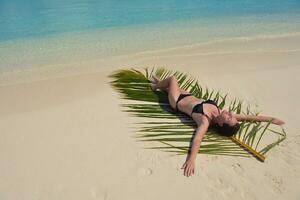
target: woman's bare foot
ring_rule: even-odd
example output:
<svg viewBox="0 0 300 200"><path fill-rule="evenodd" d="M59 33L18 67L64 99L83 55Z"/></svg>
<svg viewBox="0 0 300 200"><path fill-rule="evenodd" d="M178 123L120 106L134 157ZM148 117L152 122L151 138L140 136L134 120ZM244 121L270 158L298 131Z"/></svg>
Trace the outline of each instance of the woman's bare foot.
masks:
<svg viewBox="0 0 300 200"><path fill-rule="evenodd" d="M157 90L156 85L160 80L156 77L154 76L152 76L152 80L151 81L150 86L153 91L156 91Z"/></svg>
<svg viewBox="0 0 300 200"><path fill-rule="evenodd" d="M157 90L156 85L155 83L150 83L150 86L153 91L156 91Z"/></svg>

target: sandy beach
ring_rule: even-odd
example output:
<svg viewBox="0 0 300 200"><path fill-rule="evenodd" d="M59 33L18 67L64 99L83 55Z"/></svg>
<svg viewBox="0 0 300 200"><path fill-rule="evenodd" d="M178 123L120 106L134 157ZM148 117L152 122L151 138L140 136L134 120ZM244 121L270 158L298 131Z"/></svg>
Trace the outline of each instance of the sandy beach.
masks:
<svg viewBox="0 0 300 200"><path fill-rule="evenodd" d="M104 59L57 65L24 71L7 72L0 74L0 164L0 198L29 200L48 199L80 200L97 199L115 200L124 199L138 200L169 199L209 199L282 200L280 199L296 200L300 199L299 185L300 181L300 137L299 130L300 96L297 88L300 84L300 34L276 37L249 39L245 38L152 51ZM108 76L117 69L133 68L140 70L144 67L163 67L188 73L197 78L203 85L229 94L231 98L237 97L257 106L262 114L280 118L286 122L284 126L287 133L287 139L269 152L264 163L260 162L253 158L246 158L198 154L195 175L188 178L183 176L181 168L186 156L178 156L158 150L145 149L145 143L135 141L133 123L137 121L121 110L120 104L125 102L109 84L111 80Z"/></svg>

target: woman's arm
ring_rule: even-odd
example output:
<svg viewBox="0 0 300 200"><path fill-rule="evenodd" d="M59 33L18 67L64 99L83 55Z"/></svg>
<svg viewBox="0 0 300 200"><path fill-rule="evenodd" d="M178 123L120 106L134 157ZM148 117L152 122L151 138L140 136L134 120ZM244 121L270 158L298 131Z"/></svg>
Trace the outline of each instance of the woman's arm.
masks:
<svg viewBox="0 0 300 200"><path fill-rule="evenodd" d="M203 117L202 122L200 126L198 124L198 127L195 133L195 135L192 142L192 146L190 151L188 155L186 160L181 169L184 169L184 175L188 177L194 174L195 162L199 149L201 142L209 126L209 122L208 122L207 118Z"/></svg>
<svg viewBox="0 0 300 200"><path fill-rule="evenodd" d="M272 121L273 124L279 125L283 125L285 122L281 120L274 117L264 116L252 115L238 114L234 114L234 117L239 121L252 121L263 122L267 122Z"/></svg>

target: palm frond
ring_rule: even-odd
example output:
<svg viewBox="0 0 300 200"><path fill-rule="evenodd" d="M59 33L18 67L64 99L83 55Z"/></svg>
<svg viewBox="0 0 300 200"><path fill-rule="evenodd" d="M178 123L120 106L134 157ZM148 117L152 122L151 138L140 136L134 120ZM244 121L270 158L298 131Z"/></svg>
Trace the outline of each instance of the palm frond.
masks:
<svg viewBox="0 0 300 200"><path fill-rule="evenodd" d="M188 116L182 113L175 112L170 106L168 102L167 94L163 92L153 92L150 87L150 79L154 76L160 79L164 79L172 75L176 77L181 88L188 91L197 97L205 100L212 99L216 102L221 109L226 108L231 111L238 114L242 113L247 114L259 114L251 110L250 105L247 105L242 101L236 98L228 103L228 94L223 95L218 91L211 90L206 87L204 89L196 79L181 72L168 70L163 68L146 68L144 73L134 69L118 70L110 75L112 87L118 91L123 99L130 100L130 103L122 104L124 111L135 117L147 118L147 120L137 124L139 127L136 140L146 142L154 142L157 146L152 147L152 149L159 149L163 151L173 152L180 155L188 153L189 149L189 144L192 140L196 125L194 121ZM283 128L279 130L269 122L265 123L259 122L242 122L240 129L236 135L231 138L221 136L212 130L208 131L203 138L201 147L199 153L219 155L250 157L248 156L252 155L263 162L265 158L265 154L281 142L286 138L286 134Z"/></svg>

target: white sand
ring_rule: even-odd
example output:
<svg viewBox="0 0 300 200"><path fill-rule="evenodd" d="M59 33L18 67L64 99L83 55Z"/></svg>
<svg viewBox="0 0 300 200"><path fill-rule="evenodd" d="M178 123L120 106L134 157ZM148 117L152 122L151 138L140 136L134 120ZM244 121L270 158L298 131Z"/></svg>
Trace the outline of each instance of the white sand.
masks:
<svg viewBox="0 0 300 200"><path fill-rule="evenodd" d="M272 199L279 200L283 199L296 200L300 199L300 152L299 115L300 111L298 86L300 85L300 35L256 40L238 40L179 48L120 57L108 60L99 60L61 66L50 66L44 70L0 74L0 131L0 199L21 199L25 200L50 199L76 200L101 199L113 200L126 199L197 199ZM108 75L116 69L130 67L152 67L159 66L184 71L193 75L210 88L220 89L224 93L229 92L232 97L238 97L247 101L254 105L258 105L263 114L282 118L286 123L287 139L268 153L266 161L262 163L253 158L246 158L219 156L198 155L196 165L196 174L188 178L183 176L181 167L186 158L157 150L142 149L146 145L133 139L135 119L122 112L119 104L124 103L117 92L110 87ZM71 74L70 67L75 67Z"/></svg>

